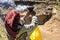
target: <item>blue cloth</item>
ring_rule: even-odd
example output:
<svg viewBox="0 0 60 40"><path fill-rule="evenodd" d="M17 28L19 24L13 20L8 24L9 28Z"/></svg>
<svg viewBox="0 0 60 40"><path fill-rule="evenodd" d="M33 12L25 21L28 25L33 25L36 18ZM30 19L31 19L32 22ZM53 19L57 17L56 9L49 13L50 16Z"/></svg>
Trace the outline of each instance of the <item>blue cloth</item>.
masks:
<svg viewBox="0 0 60 40"><path fill-rule="evenodd" d="M14 7L16 6L13 0L0 0L0 4L2 4L2 6L6 7L13 6L11 7L15 6Z"/></svg>

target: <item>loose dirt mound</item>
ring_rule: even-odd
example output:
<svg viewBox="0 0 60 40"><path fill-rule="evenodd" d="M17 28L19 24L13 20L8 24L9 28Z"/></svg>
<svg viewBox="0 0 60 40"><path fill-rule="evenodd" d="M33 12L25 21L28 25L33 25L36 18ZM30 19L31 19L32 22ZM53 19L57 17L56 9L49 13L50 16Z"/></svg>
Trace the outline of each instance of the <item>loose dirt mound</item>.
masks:
<svg viewBox="0 0 60 40"><path fill-rule="evenodd" d="M47 21L44 25L39 27L42 35L43 40L60 40L60 11L55 10L54 14L55 12L54 16L53 14L49 21Z"/></svg>

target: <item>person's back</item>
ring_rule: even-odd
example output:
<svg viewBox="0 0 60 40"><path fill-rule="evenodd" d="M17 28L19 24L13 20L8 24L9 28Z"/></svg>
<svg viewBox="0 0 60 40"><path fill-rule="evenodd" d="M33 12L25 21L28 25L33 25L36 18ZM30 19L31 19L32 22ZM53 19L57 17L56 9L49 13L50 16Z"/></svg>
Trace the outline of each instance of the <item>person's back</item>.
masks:
<svg viewBox="0 0 60 40"><path fill-rule="evenodd" d="M5 27L8 33L11 37L11 38L15 39L17 34L17 30L20 18L19 12L16 10L11 10L11 12L10 10L6 16L5 21Z"/></svg>

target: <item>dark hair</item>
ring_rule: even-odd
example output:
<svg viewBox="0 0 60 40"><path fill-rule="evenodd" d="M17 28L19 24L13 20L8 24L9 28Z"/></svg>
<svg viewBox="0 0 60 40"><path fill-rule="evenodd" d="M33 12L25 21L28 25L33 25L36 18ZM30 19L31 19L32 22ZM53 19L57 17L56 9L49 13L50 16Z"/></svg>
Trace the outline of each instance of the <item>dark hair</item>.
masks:
<svg viewBox="0 0 60 40"><path fill-rule="evenodd" d="M29 7L28 9L31 15L35 15L36 13L33 9L35 8L33 7Z"/></svg>
<svg viewBox="0 0 60 40"><path fill-rule="evenodd" d="M35 11L31 11L31 15L35 15L37 13Z"/></svg>
<svg viewBox="0 0 60 40"><path fill-rule="evenodd" d="M29 12L32 12L34 8L35 7L30 7L28 8Z"/></svg>

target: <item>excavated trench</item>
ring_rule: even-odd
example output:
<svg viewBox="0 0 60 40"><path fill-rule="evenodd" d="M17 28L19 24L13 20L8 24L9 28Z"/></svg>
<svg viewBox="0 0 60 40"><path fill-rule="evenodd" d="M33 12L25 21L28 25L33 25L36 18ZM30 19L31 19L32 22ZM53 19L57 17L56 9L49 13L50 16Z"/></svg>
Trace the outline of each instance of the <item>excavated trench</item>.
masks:
<svg viewBox="0 0 60 40"><path fill-rule="evenodd" d="M50 20L49 19L53 16L51 15L40 15L36 17L38 18L38 24L41 25L42 25L46 22Z"/></svg>

